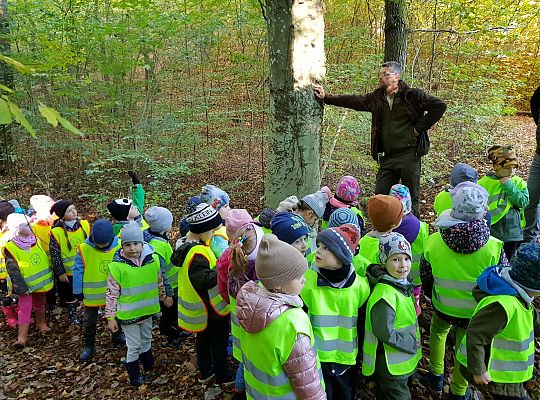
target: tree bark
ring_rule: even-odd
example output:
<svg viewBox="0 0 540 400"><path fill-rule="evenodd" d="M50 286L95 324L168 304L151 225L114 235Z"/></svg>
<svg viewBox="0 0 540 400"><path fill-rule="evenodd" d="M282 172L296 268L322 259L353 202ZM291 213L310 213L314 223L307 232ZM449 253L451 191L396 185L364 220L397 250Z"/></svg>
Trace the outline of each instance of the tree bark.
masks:
<svg viewBox="0 0 540 400"><path fill-rule="evenodd" d="M385 38L384 61L398 61L400 64L404 72L406 66L407 46L406 12L405 0L385 0Z"/></svg>
<svg viewBox="0 0 540 400"><path fill-rule="evenodd" d="M267 21L270 71L269 83L270 92L268 159L266 168L265 191L265 205L276 209L279 202L291 195L303 196L318 190L320 183L320 135L323 113L323 105L313 96L313 84L322 83L325 75L323 0L266 0L266 9L265 16Z"/></svg>
<svg viewBox="0 0 540 400"><path fill-rule="evenodd" d="M10 155L12 153L13 145L13 138L11 129L11 125L0 125L0 174L4 174L8 172L12 163ZM3 38L7 38L10 31L9 25L8 4L8 0L0 0L0 36ZM8 87L13 89L13 82L14 80L12 68L3 62L0 62L0 83ZM0 50L2 54L9 55L10 51L10 43L8 39L0 39Z"/></svg>

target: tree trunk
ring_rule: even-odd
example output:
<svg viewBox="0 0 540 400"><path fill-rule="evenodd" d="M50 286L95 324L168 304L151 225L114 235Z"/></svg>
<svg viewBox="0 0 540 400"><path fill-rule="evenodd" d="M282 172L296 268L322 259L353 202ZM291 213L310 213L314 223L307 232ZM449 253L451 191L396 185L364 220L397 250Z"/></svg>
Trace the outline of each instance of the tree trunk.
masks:
<svg viewBox="0 0 540 400"><path fill-rule="evenodd" d="M270 93L268 159L266 168L265 191L265 205L276 209L279 202L291 195L303 196L318 190L320 183L320 135L323 113L322 104L315 99L313 92L313 84L322 83L325 75L323 0L266 0L266 16L268 27L268 37L270 72L269 82Z"/></svg>
<svg viewBox="0 0 540 400"><path fill-rule="evenodd" d="M396 61L400 63L403 71L405 70L406 63L407 49L406 9L405 2L404 0L385 0L385 38L384 61Z"/></svg>
<svg viewBox="0 0 540 400"><path fill-rule="evenodd" d="M13 141L11 125L0 125L0 174L4 174L8 172L12 161L10 155L12 151ZM9 27L8 4L8 0L0 0L0 51L2 54L9 55L10 51L10 43L7 38L10 31ZM0 83L10 88L13 88L13 72L12 68L3 62L0 62Z"/></svg>

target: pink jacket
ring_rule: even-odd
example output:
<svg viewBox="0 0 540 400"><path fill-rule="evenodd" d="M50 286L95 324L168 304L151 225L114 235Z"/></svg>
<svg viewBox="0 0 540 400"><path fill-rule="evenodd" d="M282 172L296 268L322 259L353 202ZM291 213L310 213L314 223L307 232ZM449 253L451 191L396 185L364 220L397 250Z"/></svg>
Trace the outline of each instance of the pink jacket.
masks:
<svg viewBox="0 0 540 400"><path fill-rule="evenodd" d="M268 292L264 287L258 286L255 282L251 281L244 284L237 295L237 315L239 322L243 329L250 333L259 332L290 308L301 307L303 301L297 296L292 296ZM316 350L311 346L310 337L299 333L289 358L283 367L290 380L294 392L298 400L323 400L327 398L321 382L317 366L317 357Z"/></svg>
<svg viewBox="0 0 540 400"><path fill-rule="evenodd" d="M229 267L229 258L231 249L229 246L222 254L219 258L216 263L216 267L218 275L218 292L228 305L229 302L228 285L227 283L228 281Z"/></svg>

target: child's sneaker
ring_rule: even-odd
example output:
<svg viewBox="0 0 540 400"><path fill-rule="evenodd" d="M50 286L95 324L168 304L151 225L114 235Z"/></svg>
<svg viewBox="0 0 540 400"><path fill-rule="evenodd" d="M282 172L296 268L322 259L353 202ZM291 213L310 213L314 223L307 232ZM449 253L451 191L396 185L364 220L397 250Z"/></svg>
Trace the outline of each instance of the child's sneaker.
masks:
<svg viewBox="0 0 540 400"><path fill-rule="evenodd" d="M205 377L201 376L198 378L198 382L202 384L206 384L210 382L215 377L215 373L211 373L211 374Z"/></svg>

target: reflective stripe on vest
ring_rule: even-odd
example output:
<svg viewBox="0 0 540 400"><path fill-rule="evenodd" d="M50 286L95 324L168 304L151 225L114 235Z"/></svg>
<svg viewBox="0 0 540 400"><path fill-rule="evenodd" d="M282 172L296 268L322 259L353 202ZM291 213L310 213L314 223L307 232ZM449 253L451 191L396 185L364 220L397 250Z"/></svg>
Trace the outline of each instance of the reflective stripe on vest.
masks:
<svg viewBox="0 0 540 400"><path fill-rule="evenodd" d="M314 345L313 334L308 316L299 308L293 308L286 311L260 331L256 333L249 333L241 328L240 335L242 354L242 358L244 365L244 375L246 386L246 394L249 399L270 399L274 400L281 399L296 399L289 378L283 368L294 346L298 334L303 334L310 337L312 346ZM317 365L320 371L320 364L317 358Z"/></svg>
<svg viewBox="0 0 540 400"><path fill-rule="evenodd" d="M118 240L117 245L106 251L102 251L84 242L78 246L78 251L81 257L84 269L83 274L83 305L91 307L96 307L105 305L105 300L107 288L107 282L109 270L109 264L111 263L115 253L121 246Z"/></svg>
<svg viewBox="0 0 540 400"><path fill-rule="evenodd" d="M491 223L495 224L504 217L513 206L513 205L508 199L507 193L498 179L494 179L488 176L485 176L478 181L478 184L485 188L489 195L488 204L488 208L491 218ZM523 190L527 187L527 183L521 178L517 176L514 176L510 178L519 190Z"/></svg>
<svg viewBox="0 0 540 400"><path fill-rule="evenodd" d="M313 330L316 349L321 362L330 362L347 365L355 365L358 352L358 340L357 333L358 311L368 298L370 291L367 279L352 272L355 277L354 282L347 288L337 288L329 286L318 286L318 273L310 268L305 274L306 281L300 295L306 305Z"/></svg>
<svg viewBox="0 0 540 400"><path fill-rule="evenodd" d="M173 253L173 249L169 242L162 238L157 238L157 237L150 240L149 244L153 247L156 253L159 254L164 261L164 272L169 281L170 284L173 290L178 287L178 274L179 268L171 263L171 257Z"/></svg>
<svg viewBox="0 0 540 400"><path fill-rule="evenodd" d="M120 295L118 299L117 312L117 318L121 320L127 320L152 315L160 311L158 286L159 264L159 260L157 254L152 254L152 261L140 266L133 266L129 264L121 262L113 261L109 264L109 272L118 283L120 287Z"/></svg>
<svg viewBox="0 0 540 400"><path fill-rule="evenodd" d="M497 295L484 297L475 309L473 317L482 309L494 303L498 303L504 308L507 318L507 323L503 330L493 338L490 348L490 357L487 368L493 382L500 383L523 383L532 378L534 366L534 328L533 324L534 314L534 306L530 304L527 309L518 298L510 295ZM457 359L462 365L467 366L467 337L465 336L456 355Z"/></svg>
<svg viewBox="0 0 540 400"><path fill-rule="evenodd" d="M88 221L84 220L79 220L80 227L74 231L70 231L60 227L56 227L51 230L51 235L53 235L59 246L62 262L67 275L70 276L73 274L73 268L78 245L83 244L90 232L90 226ZM68 239L71 245L71 251L68 247Z"/></svg>
<svg viewBox="0 0 540 400"><path fill-rule="evenodd" d="M446 245L438 231L427 238L424 247L424 258L431 264L434 281L432 297L433 306L440 312L453 317L470 319L477 304L472 295L472 290L476 285L477 278L487 267L497 264L499 260L503 244L500 240L490 237L488 241L481 249L469 254L456 253Z"/></svg>
<svg viewBox="0 0 540 400"><path fill-rule="evenodd" d="M414 304L414 300L412 296L407 297L390 285L378 282L375 286L369 299L366 311L365 332L363 351L362 372L366 377L374 374L377 353L378 339L373 333L371 321L371 311L374 305L381 299L387 303L395 312L395 317L393 330L402 334L410 334L416 337L418 343L420 340L420 336ZM383 346L388 370L393 375L404 375L412 372L416 367L421 357L421 346L414 355L402 352L383 342Z"/></svg>
<svg viewBox="0 0 540 400"><path fill-rule="evenodd" d="M413 281L416 286L421 285L420 274L420 263L421 257L423 253L425 240L429 237L429 226L427 223L420 221L420 228L418 234L416 238L411 244L412 259L410 277Z"/></svg>
<svg viewBox="0 0 540 400"><path fill-rule="evenodd" d="M197 244L190 249L187 254L179 271L178 300L178 324L182 329L195 332L199 332L206 329L208 317L207 310L203 300L193 287L189 278L189 270L192 260L196 255L200 255L206 258L211 269L215 269L216 258L209 246L201 244ZM229 308L219 293L216 286L208 290L210 304L218 315L227 315L229 312Z"/></svg>
<svg viewBox="0 0 540 400"><path fill-rule="evenodd" d="M3 249L8 240L9 236L6 231L3 232L0 232L0 279L8 279L8 275L6 267L5 259L3 253Z"/></svg>
<svg viewBox="0 0 540 400"><path fill-rule="evenodd" d="M30 293L37 292L46 292L53 288L53 275L49 259L44 251L38 243L37 243L30 247L29 251L22 250L11 241L4 246L4 252L9 251L16 261L22 277Z"/></svg>

